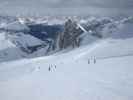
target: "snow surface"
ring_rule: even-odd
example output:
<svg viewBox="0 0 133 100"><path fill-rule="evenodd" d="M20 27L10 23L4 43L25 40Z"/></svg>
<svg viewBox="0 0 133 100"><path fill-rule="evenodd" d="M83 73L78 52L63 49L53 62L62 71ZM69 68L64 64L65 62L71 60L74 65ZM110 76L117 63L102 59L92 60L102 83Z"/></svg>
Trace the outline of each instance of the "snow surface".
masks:
<svg viewBox="0 0 133 100"><path fill-rule="evenodd" d="M15 33L9 34L5 32L1 32L3 33L0 33L0 62L11 61L21 59L28 57L28 58L30 57L31 58L33 57L44 56L46 51L48 47L44 48L43 48L39 50L34 53L30 54L28 54L22 51L21 48L22 47L26 49L29 46L34 46L39 45L46 44L45 42L38 39L28 34L24 34L20 32L19 33Z"/></svg>
<svg viewBox="0 0 133 100"><path fill-rule="evenodd" d="M6 38L5 33L0 33L0 50L8 48L12 46L16 46L8 40Z"/></svg>
<svg viewBox="0 0 133 100"><path fill-rule="evenodd" d="M95 43L91 44L92 45L83 46L72 51L65 53L59 53L49 56L32 59L26 59L10 62L6 62L0 63L0 99L3 100L133 100L133 72L132 74L133 67L133 38L121 39L115 39L109 38L111 39L99 40ZM50 66L50 71L48 70Z"/></svg>
<svg viewBox="0 0 133 100"><path fill-rule="evenodd" d="M19 30L22 30L27 29L29 28L25 26L27 25L24 25L17 21L16 21L9 23L1 26L1 28L4 28L8 30L17 30L15 31Z"/></svg>
<svg viewBox="0 0 133 100"><path fill-rule="evenodd" d="M11 60L23 58L22 57L21 55L25 55L24 54L20 49L16 47L16 45L12 43L5 32L1 32L3 33L0 33L0 62L1 62L5 61L3 62Z"/></svg>

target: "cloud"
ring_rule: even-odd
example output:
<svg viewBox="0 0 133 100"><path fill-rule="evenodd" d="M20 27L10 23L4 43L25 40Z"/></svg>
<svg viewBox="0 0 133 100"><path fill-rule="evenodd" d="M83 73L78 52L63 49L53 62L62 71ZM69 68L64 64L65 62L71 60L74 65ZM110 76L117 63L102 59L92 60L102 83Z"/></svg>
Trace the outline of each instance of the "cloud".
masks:
<svg viewBox="0 0 133 100"><path fill-rule="evenodd" d="M114 12L118 13L121 12L128 12L133 13L132 8L133 10L133 0L0 0L0 13L3 12L8 14L9 13L23 13L27 12L28 14L31 13L47 13L45 14L53 13L51 14L59 13L63 14L65 13L72 14L83 13L102 12L103 14L103 10L105 12L111 13L111 11ZM94 9L96 10L93 10Z"/></svg>
<svg viewBox="0 0 133 100"><path fill-rule="evenodd" d="M77 7L90 6L103 7L118 8L133 8L133 0L0 0L1 4L5 2L8 2L9 5L14 5L18 6L17 5L21 6L26 5L44 5L44 7L58 7L56 8L61 7Z"/></svg>
<svg viewBox="0 0 133 100"><path fill-rule="evenodd" d="M74 6L72 7L78 6L82 7L83 6L88 6L101 7L105 7L109 8L107 7L112 8L133 8L133 0L60 0L60 2L58 2L57 6L61 7L60 6L70 7Z"/></svg>

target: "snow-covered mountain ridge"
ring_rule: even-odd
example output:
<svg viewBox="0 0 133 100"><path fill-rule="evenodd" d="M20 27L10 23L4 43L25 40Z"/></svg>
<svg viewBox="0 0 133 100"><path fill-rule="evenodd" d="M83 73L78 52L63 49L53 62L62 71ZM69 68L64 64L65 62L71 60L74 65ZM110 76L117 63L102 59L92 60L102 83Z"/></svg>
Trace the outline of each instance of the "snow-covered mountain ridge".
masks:
<svg viewBox="0 0 133 100"><path fill-rule="evenodd" d="M59 51L63 47L72 48L76 46L80 46L87 45L96 41L96 40L110 38L116 38L120 39L123 38L123 39L132 37L133 36L132 31L133 21L133 17L125 17L120 20L112 19L114 18L105 17L101 18L93 17L79 18L81 17L69 17L73 22L67 24L72 28L71 31L67 30L65 24L69 18L65 17L49 17L47 16L42 18L38 18L26 17L28 18L23 17L19 17L1 16L0 19L0 33L1 37L0 41L1 43L0 50L0 60L1 62L24 58L29 58L43 56ZM75 28L77 34L67 34L75 31ZM64 31L65 27L66 28L66 32L64 35L59 33L65 32ZM78 30L74 26L75 22L77 24ZM64 43L63 45L62 39L64 39ZM3 45L3 40L4 42L5 45Z"/></svg>

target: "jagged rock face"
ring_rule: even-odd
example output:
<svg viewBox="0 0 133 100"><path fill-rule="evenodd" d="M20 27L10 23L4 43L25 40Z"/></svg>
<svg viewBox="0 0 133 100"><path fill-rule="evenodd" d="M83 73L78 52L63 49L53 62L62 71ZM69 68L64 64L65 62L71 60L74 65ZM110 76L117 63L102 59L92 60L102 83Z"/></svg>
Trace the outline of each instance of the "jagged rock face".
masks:
<svg viewBox="0 0 133 100"><path fill-rule="evenodd" d="M79 40L78 36L82 34L83 32L79 27L78 29L77 23L69 19L65 24L64 27L64 32L61 33L59 37L59 45L60 49L63 49L68 47L71 46L76 47L74 46L79 46Z"/></svg>
<svg viewBox="0 0 133 100"><path fill-rule="evenodd" d="M63 32L63 25L48 25L38 24L34 24L32 25L28 25L28 26L30 29L31 30L27 33L41 40L46 42L49 47L48 52L56 49L57 40L59 33Z"/></svg>

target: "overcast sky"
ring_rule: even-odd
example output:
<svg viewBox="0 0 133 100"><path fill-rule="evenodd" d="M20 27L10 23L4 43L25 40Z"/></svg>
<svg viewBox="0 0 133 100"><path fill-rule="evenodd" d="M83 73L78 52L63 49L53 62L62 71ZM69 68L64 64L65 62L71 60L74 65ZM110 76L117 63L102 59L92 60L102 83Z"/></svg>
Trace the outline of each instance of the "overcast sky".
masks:
<svg viewBox="0 0 133 100"><path fill-rule="evenodd" d="M55 12L59 13L59 9L61 11L60 13L67 11L73 13L77 13L80 11L76 11L80 9L83 13L83 11L88 9L89 13L90 11L92 12L96 10L94 10L92 11L93 8L97 10L101 11L101 9L108 12L109 11L114 11L121 12L123 11L133 13L132 11L133 9L133 0L0 0L0 12L12 13L16 13L33 12L43 12L47 14L49 12L54 12L55 9Z"/></svg>

